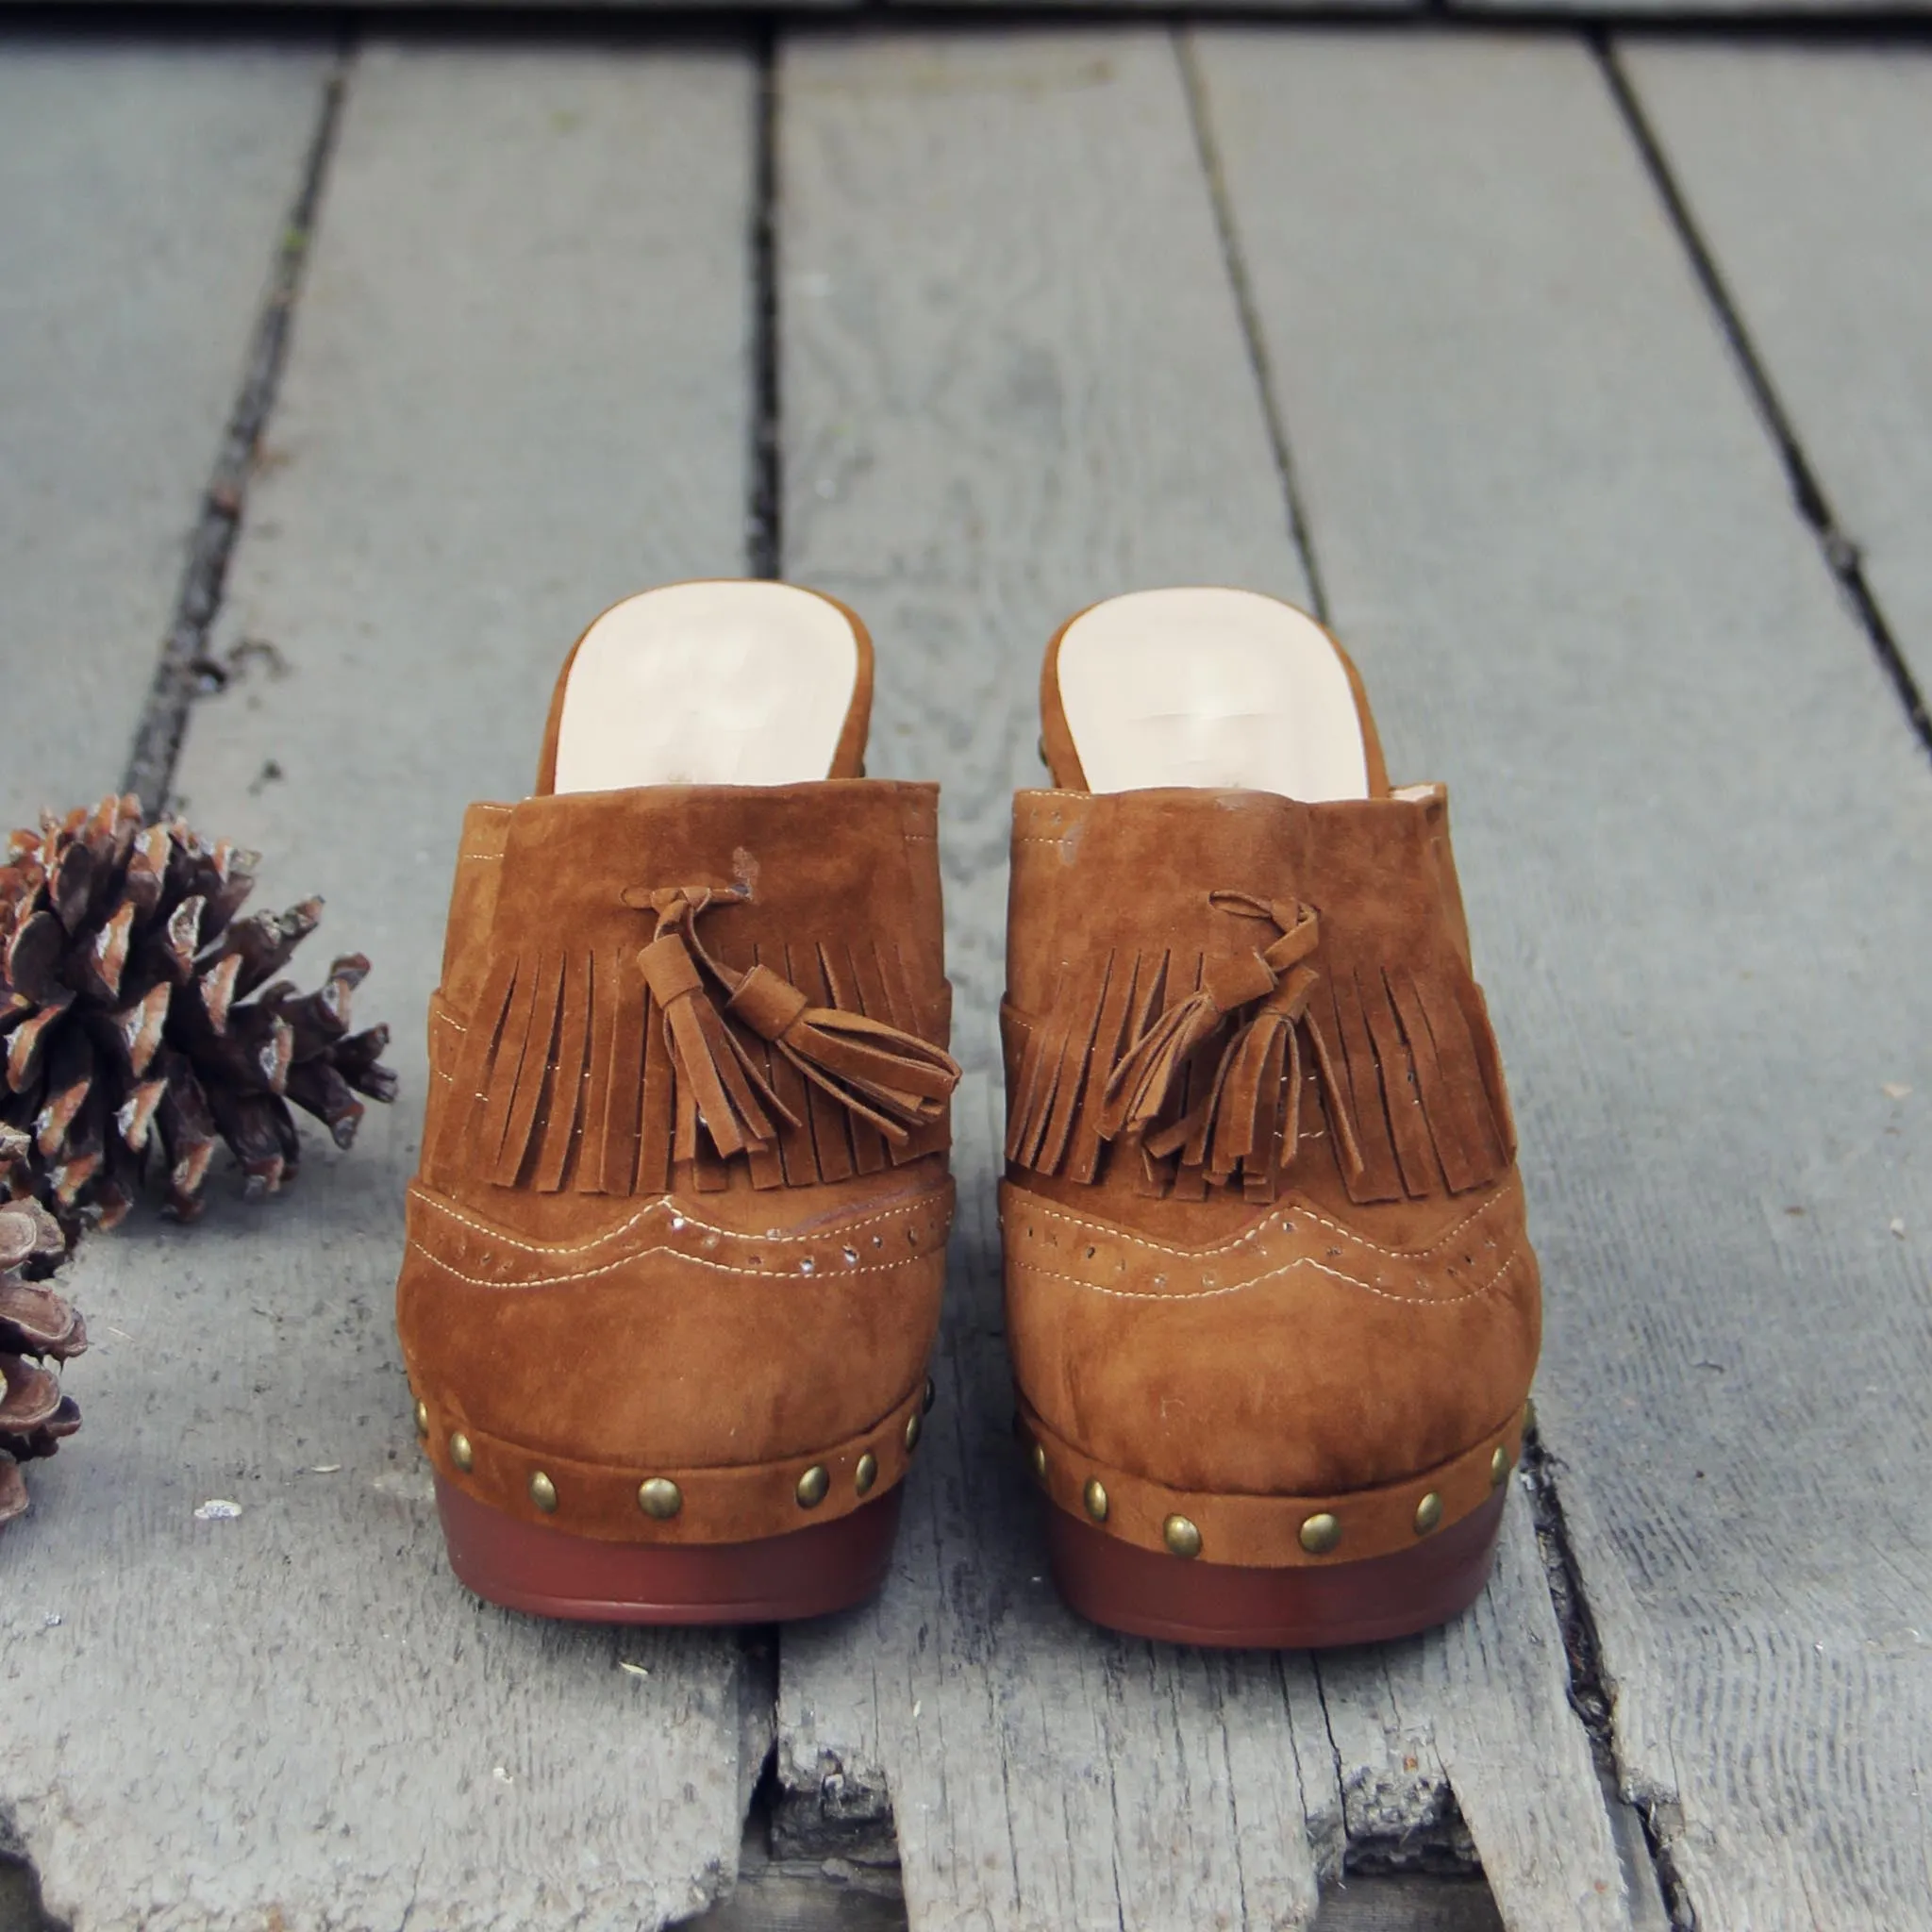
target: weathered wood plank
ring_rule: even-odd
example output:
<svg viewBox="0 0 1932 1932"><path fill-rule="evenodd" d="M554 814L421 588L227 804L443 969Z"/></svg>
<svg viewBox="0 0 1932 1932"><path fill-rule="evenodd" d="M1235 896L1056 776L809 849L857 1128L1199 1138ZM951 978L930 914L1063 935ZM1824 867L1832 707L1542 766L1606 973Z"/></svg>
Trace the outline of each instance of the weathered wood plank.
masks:
<svg viewBox="0 0 1932 1932"><path fill-rule="evenodd" d="M320 105L325 51L313 43L258 49L9 27L0 31L0 653L9 726L0 772L0 814L8 827L99 795L118 785L172 608L185 554Z"/></svg>
<svg viewBox="0 0 1932 1932"><path fill-rule="evenodd" d="M7 1532L0 1697L8 1713L4 1783L56 1912L96 1927L652 1926L708 1904L734 1874L743 1807L769 1739L771 1688L731 1636L570 1628L505 1615L468 1599L446 1572L391 1327L402 1185L414 1161L424 1082L423 1025L462 803L526 788L553 673L576 629L606 600L647 580L743 568L752 64L741 51L550 47L370 48L358 67L283 392L219 637L259 642L225 695L197 708L180 784L195 820L264 849L276 901L317 888L330 904L312 974L332 944L374 955L364 1010L394 1021L405 1097L346 1158L318 1145L286 1198L248 1208L226 1187L194 1231L138 1223L89 1248L75 1286L97 1342L73 1374L88 1427L38 1478L36 1515ZM196 1522L206 1497L238 1500L239 1521Z"/></svg>
<svg viewBox="0 0 1932 1932"><path fill-rule="evenodd" d="M1415 1641L1324 1657L1319 1665L1324 1707L1343 1764L1347 1835L1356 1861L1370 1869L1440 1869L1466 1850L1477 1851L1507 1926L1629 1925L1662 1932L1664 1922L1648 1869L1633 1870L1597 1790L1587 1735L1567 1705L1568 1673L1525 1497L1518 1496L1507 1515L1492 1583L1470 1614ZM1497 1696L1491 1687L1510 1685L1517 1694Z"/></svg>
<svg viewBox="0 0 1932 1932"><path fill-rule="evenodd" d="M990 1024L1004 981L1005 884L1012 789L1042 779L1037 753L1039 656L1054 625L1094 597L1143 585L1224 578L1305 597L1167 35L1154 29L1076 33L817 35L789 42L781 68L781 288L787 572L852 598L876 630L881 657L872 769L942 779L950 973L958 988L958 1047L974 1064L990 1064Z"/></svg>
<svg viewBox="0 0 1932 1932"><path fill-rule="evenodd" d="M772 1857L768 1841L769 1821L755 1804L741 1853L738 1887L728 1899L687 1924L691 1932L907 1932L908 1919L896 1868L870 1869L838 1857L788 1859ZM1314 1932L1503 1932L1493 1901L1480 1877L1407 1874L1357 1874L1323 1889ZM0 1932L42 1932L38 1923L14 1927L6 1917L5 1893L0 1891Z"/></svg>
<svg viewBox="0 0 1932 1932"><path fill-rule="evenodd" d="M1216 12L1291 19L1297 15L1340 10L1382 15L1424 11L1428 0L1178 0L1178 7L1166 5L1164 0L1070 0L1070 9L1116 17L1140 13L1164 15L1211 7ZM971 10L995 16L1024 11L1028 0L963 0ZM916 8L922 0L888 0L889 5Z"/></svg>
<svg viewBox="0 0 1932 1932"><path fill-rule="evenodd" d="M1224 580L1307 597L1170 37L1127 33L827 38L791 46L782 67L781 152L787 570L854 600L881 641L874 770L941 777L952 973L959 986L958 1050L984 1066L1000 983L1009 790L1036 781L1038 654L1056 621L1097 596L1148 583ZM1338 1874L1348 1853L1343 1792L1374 1782L1389 1831L1454 1836L1441 1769L1403 1763L1378 1716L1388 1683L1299 1658L1217 1658L1111 1639L1074 1624L1051 1598L1027 1486L1006 1437L1008 1392L990 1208L996 1135L962 1114L962 1221L944 1344L943 1397L889 1592L874 1613L784 1640L779 1752L791 1828L808 1844L895 1818L914 1926L1267 1924L1305 1919L1316 1869ZM1476 1842L1524 1925L1575 1893L1580 1923L1622 1923L1616 1860L1585 1737L1568 1712L1555 1616L1532 1566L1513 1563L1467 1636L1406 1663L1408 1730L1455 1741Z"/></svg>
<svg viewBox="0 0 1932 1932"><path fill-rule="evenodd" d="M1676 44L1631 41L1620 52L1653 130L1809 459L1924 691L1932 685L1932 559L1924 538L1932 482L1932 53L1922 45L1890 47Z"/></svg>
<svg viewBox="0 0 1932 1932"><path fill-rule="evenodd" d="M1633 19L1741 25L1777 22L1802 26L1813 22L1829 22L1848 26L1864 20L1876 31L1932 10L1932 0L1444 0L1449 11L1500 18L1514 14L1571 16L1578 19L1620 23Z"/></svg>
<svg viewBox="0 0 1932 1932"><path fill-rule="evenodd" d="M1534 1218L1552 1291L1540 1413L1612 1684L1623 1777L1653 1815L1687 1901L1706 1926L1931 1924L1932 1655L1924 1633L1932 1546L1911 1474L1926 1454L1928 1075L1932 785L1892 695L1874 674L1597 70L1581 46L1547 40L1276 38L1234 31L1202 37L1215 127L1328 588L1379 701L1396 767L1455 781L1467 899L1518 1091Z"/></svg>
<svg viewBox="0 0 1932 1932"><path fill-rule="evenodd" d="M908 1921L895 1872L871 1873L838 1858L784 1860L771 1857L756 1810L741 1851L738 1887L729 1899L687 1924L691 1932L907 1932ZM1314 1932L1503 1932L1494 1903L1479 1876L1358 1875L1323 1890ZM0 1895L0 1932L17 1932L5 1916L4 1895ZM36 1924L20 1927L18 1932L42 1932Z"/></svg>

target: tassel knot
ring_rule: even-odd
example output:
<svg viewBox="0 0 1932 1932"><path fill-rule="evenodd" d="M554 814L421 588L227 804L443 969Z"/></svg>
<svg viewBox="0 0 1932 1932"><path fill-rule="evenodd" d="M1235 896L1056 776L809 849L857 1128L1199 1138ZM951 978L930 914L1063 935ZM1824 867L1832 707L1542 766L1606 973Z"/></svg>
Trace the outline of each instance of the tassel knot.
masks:
<svg viewBox="0 0 1932 1932"><path fill-rule="evenodd" d="M746 898L745 887L727 889L659 889L642 896L658 914L658 937L638 955L645 984L663 1015L681 1097L674 1152L679 1159L695 1158L695 1123L702 1123L720 1155L768 1153L776 1143L773 1116L800 1126L730 1023L736 1020L776 1051L805 1079L897 1146L907 1143L910 1130L938 1123L961 1071L946 1052L913 1034L868 1015L811 1005L801 990L762 963L740 974L706 951L695 932L696 918L712 903ZM726 995L722 1011L708 993L708 978Z"/></svg>
<svg viewBox="0 0 1932 1932"><path fill-rule="evenodd" d="M1098 1130L1103 1139L1139 1138L1147 1156L1158 1159L1178 1153L1182 1164L1223 1185L1240 1174L1254 1198L1273 1200L1282 1167L1292 1160L1299 1139L1304 1033L1328 1091L1336 1095L1335 1073L1318 1033L1304 1024L1320 974L1307 962L1320 944L1319 916L1297 901L1279 904L1241 892L1214 891L1208 904L1219 911L1272 924L1279 935L1270 943L1205 969L1201 988L1161 1014L1125 1051L1108 1080ZM1183 1115L1163 1124L1195 1054L1230 1021L1238 1021L1204 1097ZM1343 1108L1330 1107L1340 1124L1337 1146L1347 1173L1361 1161Z"/></svg>

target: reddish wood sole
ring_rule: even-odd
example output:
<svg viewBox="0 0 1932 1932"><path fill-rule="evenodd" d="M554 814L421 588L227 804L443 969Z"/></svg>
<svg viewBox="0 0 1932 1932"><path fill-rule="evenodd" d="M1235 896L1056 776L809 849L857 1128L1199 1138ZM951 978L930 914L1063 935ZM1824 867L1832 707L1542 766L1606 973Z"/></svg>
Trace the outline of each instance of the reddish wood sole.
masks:
<svg viewBox="0 0 1932 1932"><path fill-rule="evenodd" d="M1500 1491L1472 1514L1410 1549L1353 1562L1264 1569L1186 1560L1139 1548L1050 1505L1046 1507L1051 1565L1057 1586L1071 1607L1091 1621L1130 1634L1209 1647L1317 1648L1384 1641L1427 1629L1461 1612L1480 1595L1490 1574L1507 1491Z"/></svg>
<svg viewBox="0 0 1932 1932"><path fill-rule="evenodd" d="M706 1625L793 1621L849 1607L874 1594L885 1579L900 1512L902 1487L845 1516L762 1541L727 1544L645 1545L595 1541L506 1517L437 1476L437 1501L452 1568L468 1590L501 1607L555 1619L630 1624Z"/></svg>

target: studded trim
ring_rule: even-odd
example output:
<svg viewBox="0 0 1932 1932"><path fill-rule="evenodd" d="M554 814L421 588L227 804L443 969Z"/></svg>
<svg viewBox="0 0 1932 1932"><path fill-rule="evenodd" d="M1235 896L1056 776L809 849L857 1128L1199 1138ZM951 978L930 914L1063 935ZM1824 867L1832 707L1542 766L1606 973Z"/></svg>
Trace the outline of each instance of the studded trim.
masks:
<svg viewBox="0 0 1932 1932"><path fill-rule="evenodd" d="M1267 1568L1327 1566L1405 1551L1474 1512L1491 1498L1520 1459L1524 1409L1454 1458L1396 1484L1336 1494L1290 1496L1215 1493L1174 1489L1098 1461L1055 1433L1021 1396L1016 1424L1033 1474L1054 1505L1140 1548L1208 1563Z"/></svg>
<svg viewBox="0 0 1932 1932"><path fill-rule="evenodd" d="M616 1467L563 1457L476 1429L454 1407L442 1413L417 1399L415 1416L420 1445L439 1475L492 1508L524 1522L547 1524L572 1535L602 1541L676 1545L756 1541L838 1518L883 1496L907 1474L919 1445L934 1385L924 1376L877 1424L842 1442L768 1463L718 1468ZM732 1535L720 1537L716 1525L730 1522Z"/></svg>

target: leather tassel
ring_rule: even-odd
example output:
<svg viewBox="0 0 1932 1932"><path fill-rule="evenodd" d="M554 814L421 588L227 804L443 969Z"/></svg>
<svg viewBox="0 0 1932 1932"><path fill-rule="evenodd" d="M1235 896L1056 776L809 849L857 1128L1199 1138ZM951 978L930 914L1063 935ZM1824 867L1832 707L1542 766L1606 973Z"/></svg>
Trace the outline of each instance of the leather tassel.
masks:
<svg viewBox="0 0 1932 1932"><path fill-rule="evenodd" d="M905 1142L910 1129L927 1126L941 1119L945 1103L960 1076L960 1068L943 1049L865 1013L810 1005L798 988L761 964L742 976L725 1009L766 1041L805 1079L891 1141Z"/></svg>
<svg viewBox="0 0 1932 1932"><path fill-rule="evenodd" d="M1298 1141L1302 1069L1297 1024L1314 974L1299 968L1294 980L1278 991L1227 1044L1205 1098L1175 1124L1147 1137L1147 1150L1158 1158L1177 1152L1183 1168L1200 1170L1210 1183L1225 1186L1240 1175L1250 1196L1273 1201L1282 1163L1291 1159Z"/></svg>
<svg viewBox="0 0 1932 1932"><path fill-rule="evenodd" d="M788 1110L705 992L702 976L680 932L671 929L640 952L639 962L655 1007L662 1010L664 1034L674 1057L680 1099L674 1143L674 1158L686 1162L698 1158L695 1125L701 1122L716 1153L725 1158L754 1149L775 1149L774 1117L785 1118Z"/></svg>
<svg viewBox="0 0 1932 1932"><path fill-rule="evenodd" d="M728 1162L742 1155L755 1188L808 1185L875 1171L945 1144L946 1103L961 1074L949 1054L896 1023L912 1006L899 961L833 942L774 951L742 974L708 956L693 933L694 918L712 899L702 890L658 893L659 930L651 944L590 955L533 946L491 958L461 1040L431 1165L439 1175L478 1170L495 1185L618 1195L665 1192L683 1161L700 1191L729 1185ZM797 968L815 999L777 968Z"/></svg>
<svg viewBox="0 0 1932 1932"><path fill-rule="evenodd" d="M1136 1040L1113 1070L1107 1085L1100 1132L1107 1138L1150 1132L1176 1101L1184 1105L1184 1086L1192 1056L1229 1014L1274 991L1277 976L1258 952L1204 967L1198 988L1172 1005Z"/></svg>

